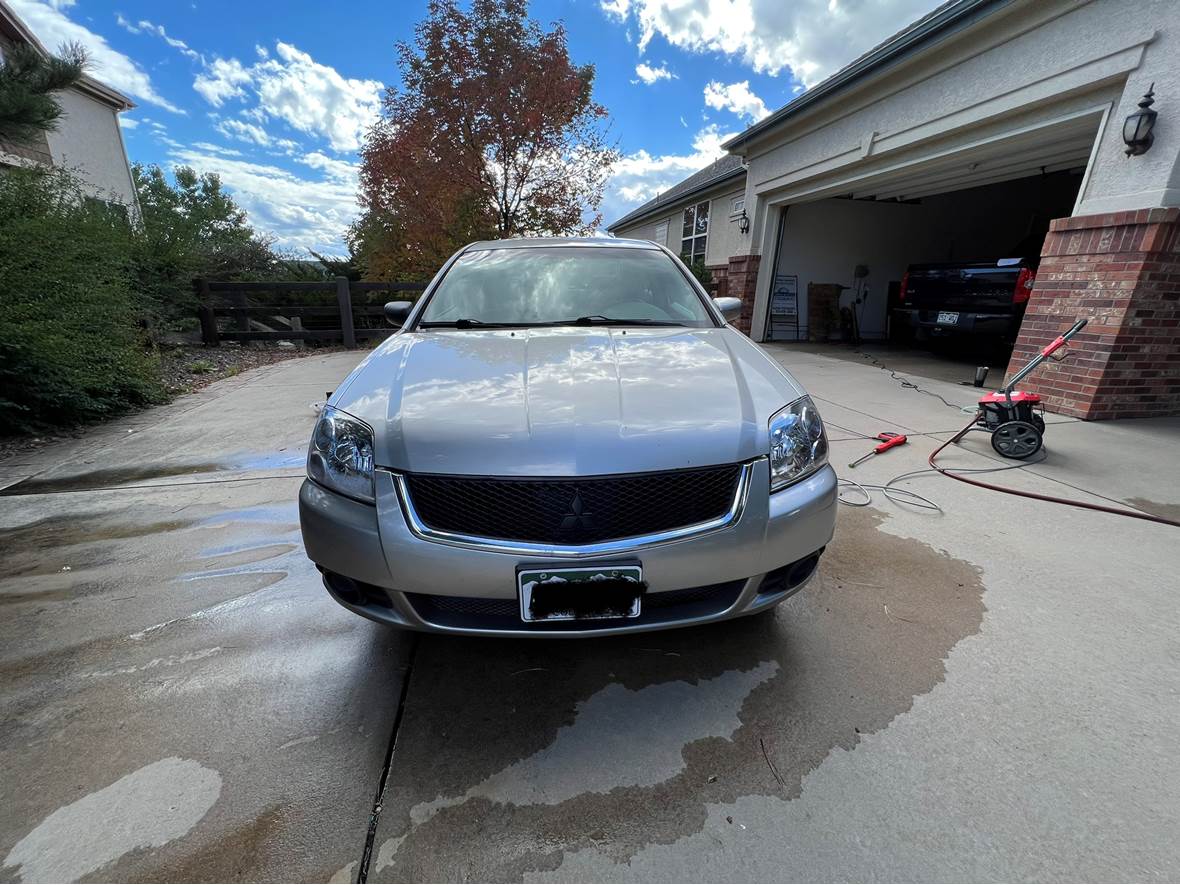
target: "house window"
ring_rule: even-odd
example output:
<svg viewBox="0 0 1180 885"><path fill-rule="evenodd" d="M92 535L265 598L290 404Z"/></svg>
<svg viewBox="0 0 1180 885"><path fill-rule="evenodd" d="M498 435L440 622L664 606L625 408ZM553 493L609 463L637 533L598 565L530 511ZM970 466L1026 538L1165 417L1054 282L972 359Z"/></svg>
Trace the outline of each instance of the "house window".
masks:
<svg viewBox="0 0 1180 885"><path fill-rule="evenodd" d="M745 204L744 197L738 197L733 199L731 213L736 214L741 213L744 209Z"/></svg>
<svg viewBox="0 0 1180 885"><path fill-rule="evenodd" d="M655 229L654 236L654 241L660 245L666 246L668 237L669 223L667 220L658 224Z"/></svg>
<svg viewBox="0 0 1180 885"><path fill-rule="evenodd" d="M681 256L685 263L690 264L705 260L706 245L709 222L709 202L705 201L684 209L682 231Z"/></svg>

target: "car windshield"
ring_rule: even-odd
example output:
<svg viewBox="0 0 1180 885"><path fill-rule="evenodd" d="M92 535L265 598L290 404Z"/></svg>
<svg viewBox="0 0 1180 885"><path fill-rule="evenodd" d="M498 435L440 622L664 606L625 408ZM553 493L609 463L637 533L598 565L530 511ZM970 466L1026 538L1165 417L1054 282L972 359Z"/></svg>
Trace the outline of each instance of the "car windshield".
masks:
<svg viewBox="0 0 1180 885"><path fill-rule="evenodd" d="M531 248L500 248L472 251L459 256L428 301L418 323L419 328L550 325L662 325L704 327L716 325L700 297L670 256L656 249L548 246Z"/></svg>

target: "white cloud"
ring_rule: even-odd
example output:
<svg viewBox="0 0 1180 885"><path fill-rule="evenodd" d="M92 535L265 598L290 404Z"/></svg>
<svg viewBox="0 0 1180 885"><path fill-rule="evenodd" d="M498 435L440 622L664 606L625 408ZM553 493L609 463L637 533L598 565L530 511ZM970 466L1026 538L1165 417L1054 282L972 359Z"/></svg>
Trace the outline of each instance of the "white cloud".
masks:
<svg viewBox="0 0 1180 885"><path fill-rule="evenodd" d="M243 86L252 82L253 76L237 59L215 58L195 80L193 87L205 100L216 107L222 106L224 102L232 98L246 98L246 93Z"/></svg>
<svg viewBox="0 0 1180 885"><path fill-rule="evenodd" d="M218 122L215 128L223 135L240 141L251 142L263 146L269 146L271 142L271 137L263 128L254 124L235 119L229 119Z"/></svg>
<svg viewBox="0 0 1180 885"><path fill-rule="evenodd" d="M664 79L678 79L678 75L667 68L666 62L657 67L650 66L645 63L641 62L635 66L635 70L638 80L632 80L633 84L641 81L646 85L650 85Z"/></svg>
<svg viewBox="0 0 1180 885"><path fill-rule="evenodd" d="M856 57L940 4L935 0L717 0L600 0L601 9L611 18L628 22L633 16L640 29L639 47L642 52L656 34L681 49L699 52L712 51L735 56L760 73L777 74L786 69L807 86L812 86Z"/></svg>
<svg viewBox="0 0 1180 885"><path fill-rule="evenodd" d="M218 154L224 156L238 157L243 156L242 152L234 149L204 141L194 142L192 147L199 150Z"/></svg>
<svg viewBox="0 0 1180 885"><path fill-rule="evenodd" d="M709 82L704 88L704 99L707 106L720 110L728 110L740 117L746 118L749 123L754 123L768 116L770 112L761 98L751 91L748 80L730 84L723 84L715 80Z"/></svg>
<svg viewBox="0 0 1180 885"><path fill-rule="evenodd" d="M139 34L148 33L156 35L165 41L168 45L177 50L183 55L195 61L204 62L204 57L199 53L191 48L182 40L168 35L163 26L144 19L134 23L125 18L121 13L116 13L116 23L132 34Z"/></svg>
<svg viewBox="0 0 1180 885"><path fill-rule="evenodd" d="M260 125L239 119L229 118L217 122L214 128L221 134L229 138L246 143L254 144L264 147L275 148L282 153L291 153L300 147L298 143L294 140L273 135Z"/></svg>
<svg viewBox="0 0 1180 885"><path fill-rule="evenodd" d="M280 245L289 248L309 248L337 254L343 252L343 235L358 213L355 180L344 181L330 173L322 178L305 178L278 167L225 155L223 149L218 151L203 150L201 144L189 147L177 146L169 155L174 163L190 165L199 171L216 173L239 206L247 212L250 222L256 229L274 234Z"/></svg>
<svg viewBox="0 0 1180 885"><path fill-rule="evenodd" d="M710 125L697 132L693 139L691 152L683 154L653 155L642 149L624 156L613 167L603 208L604 218L610 223L655 196L725 155L720 145L736 133L720 131L716 125Z"/></svg>
<svg viewBox="0 0 1180 885"><path fill-rule="evenodd" d="M133 129L137 127L140 121L133 118L128 117L124 114L120 114L118 120L121 126L125 129Z"/></svg>
<svg viewBox="0 0 1180 885"><path fill-rule="evenodd" d="M296 158L297 161L310 167L324 172L328 179L345 183L350 183L354 189L358 186L359 165L329 157L317 150Z"/></svg>
<svg viewBox="0 0 1180 885"><path fill-rule="evenodd" d="M307 53L290 44L277 41L273 58L260 47L258 61L247 67L236 59L216 59L194 80L194 89L216 108L233 99L258 102L245 112L259 122L282 120L296 130L324 138L336 151L353 151L359 148L363 135L378 116L382 86L379 81L346 78L333 68L317 62Z"/></svg>
<svg viewBox="0 0 1180 885"><path fill-rule="evenodd" d="M62 11L73 5L73 0L57 0L53 2L38 0L10 0L10 5L41 42L51 50L65 43L78 42L86 48L92 60L91 74L100 81L135 98L176 113L186 113L158 93L152 84L149 75L132 59L112 48L103 37L72 20Z"/></svg>

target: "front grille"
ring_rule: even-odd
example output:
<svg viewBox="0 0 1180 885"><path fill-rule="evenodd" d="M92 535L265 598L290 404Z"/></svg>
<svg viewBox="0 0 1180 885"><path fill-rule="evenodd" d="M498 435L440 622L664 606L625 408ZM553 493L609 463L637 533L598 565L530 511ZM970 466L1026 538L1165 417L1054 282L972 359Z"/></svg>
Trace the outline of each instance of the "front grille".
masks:
<svg viewBox="0 0 1180 885"><path fill-rule="evenodd" d="M664 472L573 478L491 478L417 474L406 474L409 497L421 521L431 529L463 535L522 542L578 545L650 534L702 523L725 515L732 506L742 466L724 465Z"/></svg>

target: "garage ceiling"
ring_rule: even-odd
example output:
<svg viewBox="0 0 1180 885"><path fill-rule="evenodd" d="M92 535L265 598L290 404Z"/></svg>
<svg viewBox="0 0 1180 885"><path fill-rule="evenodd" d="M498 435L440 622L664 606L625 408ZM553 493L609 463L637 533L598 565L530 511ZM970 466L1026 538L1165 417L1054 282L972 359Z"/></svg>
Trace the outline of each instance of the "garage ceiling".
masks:
<svg viewBox="0 0 1180 885"><path fill-rule="evenodd" d="M971 188L993 183L1068 169L1083 168L1087 165L1098 130L1100 115L1092 114L1058 122L1051 127L1040 128L951 153L908 163L861 177L858 181L836 186L826 193L809 195L809 199L838 195L864 199L910 199Z"/></svg>

